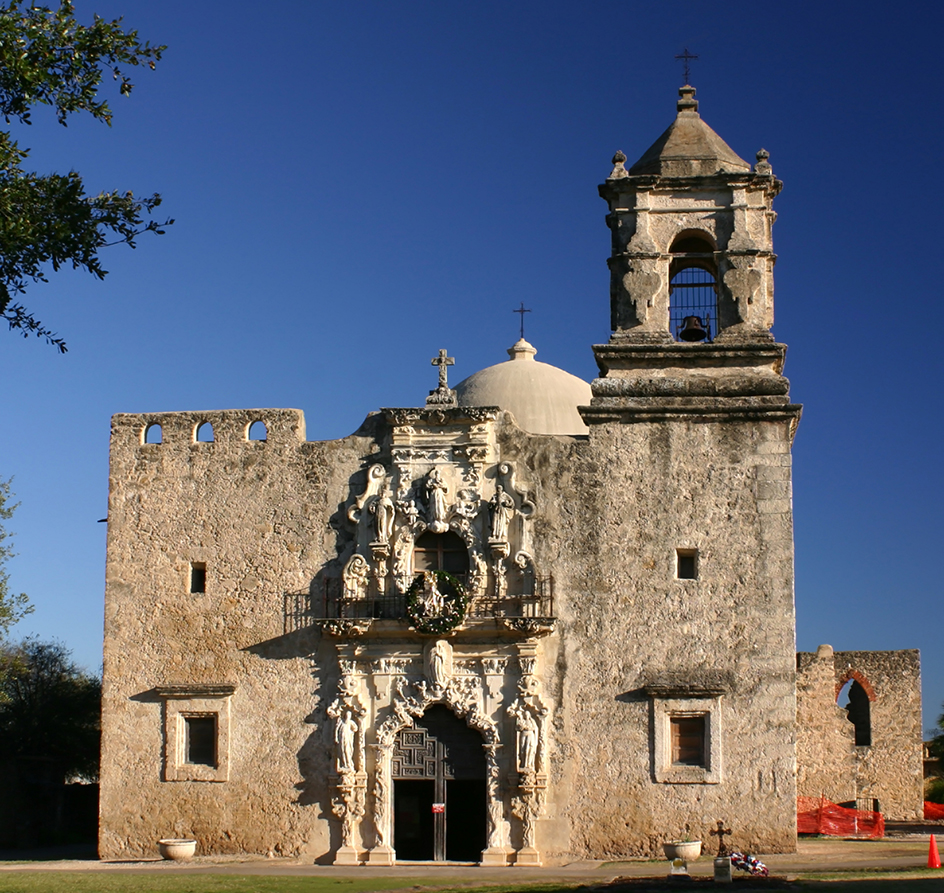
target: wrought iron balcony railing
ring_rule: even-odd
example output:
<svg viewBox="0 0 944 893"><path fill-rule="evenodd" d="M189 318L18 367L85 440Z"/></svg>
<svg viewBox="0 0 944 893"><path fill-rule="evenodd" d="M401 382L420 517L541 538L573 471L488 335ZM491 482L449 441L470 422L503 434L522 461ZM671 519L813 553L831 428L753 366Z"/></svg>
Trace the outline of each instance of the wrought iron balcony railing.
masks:
<svg viewBox="0 0 944 893"><path fill-rule="evenodd" d="M378 590L374 580L363 598L351 598L344 595L343 581L337 577L319 577L312 585L310 591L285 594L285 632L311 627L320 620L341 618L350 619L407 620L407 596L395 591L391 583L392 594ZM528 574L510 574L507 581L506 595L500 596L489 594L470 598L466 616L473 620L492 618L534 618L549 619L554 617L554 591L553 577ZM463 575L454 575L465 587L468 579Z"/></svg>

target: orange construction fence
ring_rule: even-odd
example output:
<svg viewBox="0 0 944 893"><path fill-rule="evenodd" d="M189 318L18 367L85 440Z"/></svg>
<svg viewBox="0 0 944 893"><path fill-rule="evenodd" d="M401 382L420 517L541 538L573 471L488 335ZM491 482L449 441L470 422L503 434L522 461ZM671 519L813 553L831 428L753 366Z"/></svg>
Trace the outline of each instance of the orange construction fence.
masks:
<svg viewBox="0 0 944 893"><path fill-rule="evenodd" d="M819 798L797 797L797 833L862 838L884 838L884 819L881 813L841 807L823 797Z"/></svg>
<svg viewBox="0 0 944 893"><path fill-rule="evenodd" d="M944 820L944 804L934 803L928 801L924 801L924 818L927 820Z"/></svg>

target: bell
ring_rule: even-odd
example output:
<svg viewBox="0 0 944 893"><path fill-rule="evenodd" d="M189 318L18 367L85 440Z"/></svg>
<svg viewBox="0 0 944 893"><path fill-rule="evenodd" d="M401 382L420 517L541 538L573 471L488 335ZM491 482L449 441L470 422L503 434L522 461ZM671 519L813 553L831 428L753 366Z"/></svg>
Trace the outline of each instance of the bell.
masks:
<svg viewBox="0 0 944 893"><path fill-rule="evenodd" d="M688 342L696 342L705 340L708 336L708 333L704 327L701 318L697 316L687 316L682 321L678 335L680 340Z"/></svg>

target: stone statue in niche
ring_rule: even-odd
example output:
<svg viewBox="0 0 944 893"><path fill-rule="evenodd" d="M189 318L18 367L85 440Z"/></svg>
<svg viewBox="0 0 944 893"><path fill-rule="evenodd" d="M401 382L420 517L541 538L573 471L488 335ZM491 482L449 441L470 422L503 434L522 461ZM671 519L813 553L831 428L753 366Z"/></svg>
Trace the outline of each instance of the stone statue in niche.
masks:
<svg viewBox="0 0 944 893"><path fill-rule="evenodd" d="M377 542L384 543L390 543L393 532L395 517L395 507L390 492L389 486L385 486L383 490L377 498L371 505L370 510L374 517L374 524Z"/></svg>
<svg viewBox="0 0 944 893"><path fill-rule="evenodd" d="M449 643L443 639L439 639L429 648L427 666L427 675L434 689L443 689L447 687L452 677L452 649Z"/></svg>
<svg viewBox="0 0 944 893"><path fill-rule="evenodd" d="M515 503L513 499L504 489L501 485L497 485L495 494L489 503L491 521L490 536L491 540L503 542L507 541L509 524L515 513Z"/></svg>
<svg viewBox="0 0 944 893"><path fill-rule="evenodd" d="M335 731L335 741L337 745L337 768L339 773L356 771L357 735L359 731L358 723L354 718L350 709L344 711L344 715L338 718Z"/></svg>
<svg viewBox="0 0 944 893"><path fill-rule="evenodd" d="M432 533L440 534L448 531L446 495L447 487L443 481L439 469L435 468L427 475L426 488L428 499L427 518L428 528Z"/></svg>
<svg viewBox="0 0 944 893"><path fill-rule="evenodd" d="M518 714L519 748L519 766L522 771L535 771L538 740L538 725L531 711L523 708Z"/></svg>

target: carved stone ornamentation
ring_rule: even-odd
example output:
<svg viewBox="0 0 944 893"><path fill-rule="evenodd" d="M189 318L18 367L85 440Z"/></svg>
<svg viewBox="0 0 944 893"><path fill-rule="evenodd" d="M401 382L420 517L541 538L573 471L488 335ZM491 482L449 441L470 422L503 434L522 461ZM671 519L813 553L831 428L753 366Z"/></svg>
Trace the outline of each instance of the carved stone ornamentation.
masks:
<svg viewBox="0 0 944 893"><path fill-rule="evenodd" d="M431 360L432 365L438 366L439 376L438 387L430 392L426 402L426 407L446 407L451 408L457 406L456 392L448 387L447 368L455 363L454 357L447 357L447 349L440 349L438 355Z"/></svg>
<svg viewBox="0 0 944 893"><path fill-rule="evenodd" d="M391 844L392 793L391 766L392 745L372 744L371 748L374 754L373 817L375 836L375 845L368 854L368 864L377 865L395 865L395 854Z"/></svg>
<svg viewBox="0 0 944 893"><path fill-rule="evenodd" d="M619 149L614 155L612 160L613 168L607 179L609 180L616 179L621 179L627 177L628 173L625 167L627 156Z"/></svg>
<svg viewBox="0 0 944 893"><path fill-rule="evenodd" d="M357 776L353 773L346 773L336 786L336 792L332 799L332 812L341 821L342 831L341 835L342 845L338 850L334 861L335 865L346 865L359 864L359 857L355 842L355 831L357 824L365 812L366 790L366 778Z"/></svg>
<svg viewBox="0 0 944 893"><path fill-rule="evenodd" d="M364 767L357 765L358 743L363 734L357 722L353 717L351 709L347 709L336 721L335 730L335 741L337 748L337 771L341 774L358 771Z"/></svg>
<svg viewBox="0 0 944 893"><path fill-rule="evenodd" d="M396 509L390 493L389 485L385 485L382 491L370 505L369 510L374 518L375 538L374 543L388 544L391 540L394 528Z"/></svg>
<svg viewBox="0 0 944 893"><path fill-rule="evenodd" d="M517 618L504 616L499 619L505 629L526 637L541 637L551 634L556 626L556 621L552 618Z"/></svg>
<svg viewBox="0 0 944 893"><path fill-rule="evenodd" d="M366 560L362 555L355 553L347 562L342 575L344 587L344 598L351 600L362 600L366 597L370 574L370 568Z"/></svg>
<svg viewBox="0 0 944 893"><path fill-rule="evenodd" d="M348 519L358 525L363 519L363 510L368 503L377 497L383 487L387 477L387 473L383 465L375 464L368 469L367 476L367 484L364 491L356 498L354 503L348 510Z"/></svg>
<svg viewBox="0 0 944 893"><path fill-rule="evenodd" d="M332 812L341 821L342 831L341 836L342 844L337 852L334 864L358 864L359 856L355 841L355 833L358 822L365 812L366 794L365 747L364 720L367 712L359 698L360 681L352 673L354 661L339 661L342 673L338 686L338 696L326 711L328 716L335 720L333 738L337 774L333 776L335 792L332 796Z"/></svg>
<svg viewBox="0 0 944 893"><path fill-rule="evenodd" d="M504 491L503 487L499 483L496 487L495 494L489 503L490 525L490 542L507 542L509 524L516 511L514 499Z"/></svg>
<svg viewBox="0 0 944 893"><path fill-rule="evenodd" d="M446 688L453 676L453 660L452 649L448 641L444 639L438 639L427 648L426 665L426 675L435 690L441 690Z"/></svg>
<svg viewBox="0 0 944 893"><path fill-rule="evenodd" d="M448 518L448 508L446 500L447 492L447 487L442 478L441 473L438 468L434 468L427 476L425 487L427 494L427 526L432 533L440 534L449 530Z"/></svg>
<svg viewBox="0 0 944 893"><path fill-rule="evenodd" d="M517 699L507 710L508 715L515 719L517 732L517 769L521 774L533 773L544 770L544 721L547 711L537 698L531 697L526 699Z"/></svg>
<svg viewBox="0 0 944 893"><path fill-rule="evenodd" d="M536 848L536 821L543 809L546 792L545 788L537 786L530 786L525 788L519 788L520 793L512 799L512 813L521 820L522 838L522 847L517 853L515 865L522 867L540 865L540 856Z"/></svg>
<svg viewBox="0 0 944 893"><path fill-rule="evenodd" d="M367 633L372 623L372 618L330 618L319 622L324 633L334 637L347 638L358 637Z"/></svg>
<svg viewBox="0 0 944 893"><path fill-rule="evenodd" d="M498 760L499 745L487 744L484 748L486 756L486 780L488 797L487 820L487 848L483 851L481 863L484 866L504 866L508 864L509 849L506 844L505 821L504 815L505 807L501 783L501 772Z"/></svg>

